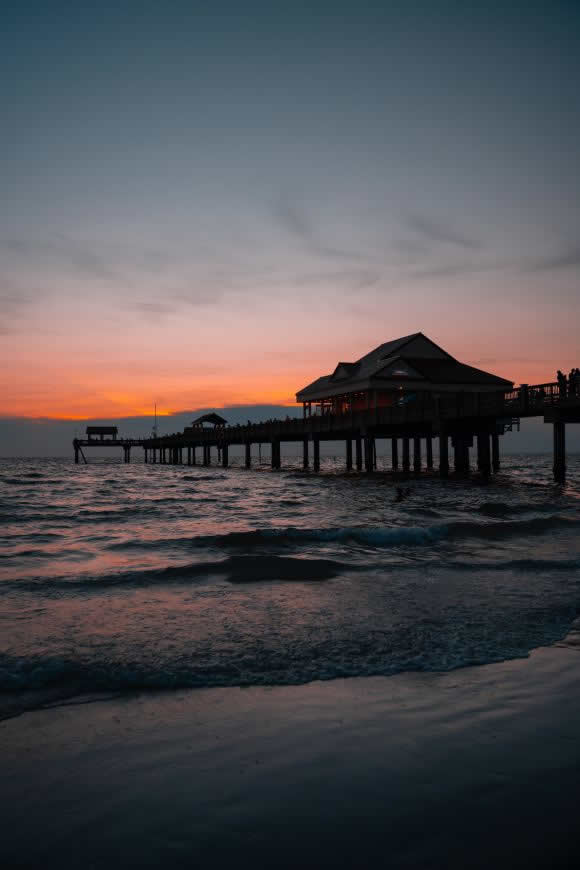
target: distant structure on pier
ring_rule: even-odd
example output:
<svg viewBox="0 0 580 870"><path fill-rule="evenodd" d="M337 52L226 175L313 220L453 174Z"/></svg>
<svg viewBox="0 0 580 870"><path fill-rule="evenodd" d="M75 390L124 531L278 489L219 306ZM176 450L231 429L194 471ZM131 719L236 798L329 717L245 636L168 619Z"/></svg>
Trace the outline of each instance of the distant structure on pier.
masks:
<svg viewBox="0 0 580 870"><path fill-rule="evenodd" d="M312 414L312 403L316 405L315 412L321 414L340 414L394 406L404 401L412 401L414 391L433 394L465 392L484 393L504 392L513 388L513 382L460 362L422 333L418 332L382 344L355 362L338 362L333 373L320 377L296 394L297 402L303 404L304 416Z"/></svg>
<svg viewBox="0 0 580 870"><path fill-rule="evenodd" d="M212 413L207 413L197 418L192 423L192 427L199 428L207 424L214 427L222 427L227 425L227 420L213 411Z"/></svg>
<svg viewBox="0 0 580 870"><path fill-rule="evenodd" d="M87 426L86 431L87 439L91 440L96 439L102 441L106 439L116 441L118 433L118 427L114 426Z"/></svg>

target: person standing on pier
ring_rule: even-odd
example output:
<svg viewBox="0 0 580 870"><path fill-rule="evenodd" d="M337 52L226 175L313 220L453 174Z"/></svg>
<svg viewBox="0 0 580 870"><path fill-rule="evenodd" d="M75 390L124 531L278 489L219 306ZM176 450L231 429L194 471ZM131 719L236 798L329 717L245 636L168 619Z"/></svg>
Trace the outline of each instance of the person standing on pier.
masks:
<svg viewBox="0 0 580 870"><path fill-rule="evenodd" d="M566 398L567 386L567 381L565 376L562 371L558 370L557 373L557 380L559 391L559 398Z"/></svg>

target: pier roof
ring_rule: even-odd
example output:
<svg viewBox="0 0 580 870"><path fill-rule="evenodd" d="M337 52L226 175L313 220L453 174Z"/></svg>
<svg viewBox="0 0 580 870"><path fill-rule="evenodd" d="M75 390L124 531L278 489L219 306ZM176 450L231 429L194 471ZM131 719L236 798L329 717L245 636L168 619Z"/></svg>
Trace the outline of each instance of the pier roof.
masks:
<svg viewBox="0 0 580 870"><path fill-rule="evenodd" d="M469 390L474 392L512 389L513 382L460 362L422 333L418 332L382 344L355 362L339 362L332 373L318 378L297 393L297 401L313 401L351 393L379 389L385 390L403 387L426 390Z"/></svg>

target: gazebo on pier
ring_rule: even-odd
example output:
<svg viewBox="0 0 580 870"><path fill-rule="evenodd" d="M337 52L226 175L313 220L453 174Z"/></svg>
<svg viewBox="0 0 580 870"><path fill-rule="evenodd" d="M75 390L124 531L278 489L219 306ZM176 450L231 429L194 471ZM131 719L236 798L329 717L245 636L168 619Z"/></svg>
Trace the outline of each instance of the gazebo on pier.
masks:
<svg viewBox="0 0 580 870"><path fill-rule="evenodd" d="M338 362L332 374L322 376L295 394L297 402L302 403L305 417L313 413L338 415L406 404L417 400L419 394L429 393L433 396L448 393L503 393L513 388L513 382L460 362L422 333L420 332L384 343L354 362Z"/></svg>

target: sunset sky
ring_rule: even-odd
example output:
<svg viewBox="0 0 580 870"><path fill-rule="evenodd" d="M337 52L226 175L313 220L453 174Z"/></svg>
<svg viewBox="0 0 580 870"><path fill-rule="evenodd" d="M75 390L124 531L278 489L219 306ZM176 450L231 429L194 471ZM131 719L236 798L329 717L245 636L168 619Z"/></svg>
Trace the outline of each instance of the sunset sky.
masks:
<svg viewBox="0 0 580 870"><path fill-rule="evenodd" d="M0 238L0 369L3 417L112 418L149 414L155 401L162 414L203 407L293 402L295 391L316 377L392 338L422 330L459 359L519 382L542 382L580 362L579 320L580 216L578 157L580 153L580 4L576 2L425 2L240 3L162 2L76 3L43 0L4 9L0 33L1 155Z"/></svg>

